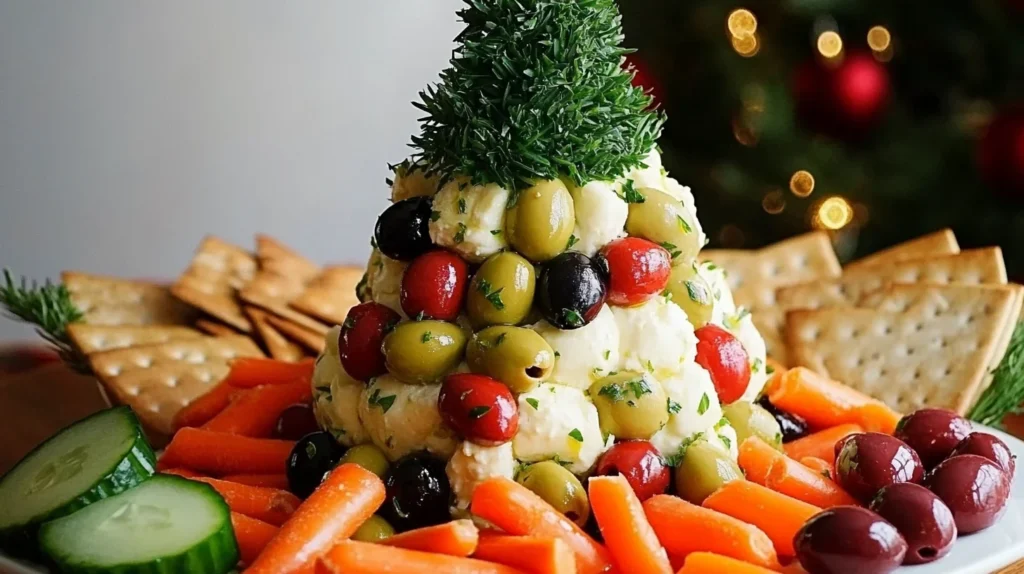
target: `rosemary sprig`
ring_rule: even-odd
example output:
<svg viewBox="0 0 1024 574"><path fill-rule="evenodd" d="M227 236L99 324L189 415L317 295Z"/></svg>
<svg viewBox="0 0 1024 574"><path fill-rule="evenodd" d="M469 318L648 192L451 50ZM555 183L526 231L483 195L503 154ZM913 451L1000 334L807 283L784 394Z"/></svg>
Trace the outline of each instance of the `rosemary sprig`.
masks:
<svg viewBox="0 0 1024 574"><path fill-rule="evenodd" d="M87 360L73 346L66 334L66 325L83 320L83 314L74 304L65 286L47 281L41 286L22 277L20 282L15 282L9 269L3 269L3 283L0 283L0 304L5 308L5 314L11 318L35 325L37 333L54 347L65 364L79 372L86 373L90 372Z"/></svg>
<svg viewBox="0 0 1024 574"><path fill-rule="evenodd" d="M664 115L652 109L652 97L630 84L634 72L622 69L623 56L631 51L620 46L623 39L621 18L614 0L464 0L466 7L458 13L466 27L457 38L450 68L441 73L441 82L421 92L421 102L413 104L425 112L420 136L413 137L414 157L445 178L458 174L470 176L474 183L497 183L512 191L511 204L519 191L537 180L568 176L581 186L588 181L615 179L639 164L654 145L664 123Z"/></svg>
<svg viewBox="0 0 1024 574"><path fill-rule="evenodd" d="M1022 412L1021 405L1024 401L1024 321L1017 324L1006 353L994 372L992 383L967 415L971 420L990 426L1001 426L1001 421L1006 414Z"/></svg>

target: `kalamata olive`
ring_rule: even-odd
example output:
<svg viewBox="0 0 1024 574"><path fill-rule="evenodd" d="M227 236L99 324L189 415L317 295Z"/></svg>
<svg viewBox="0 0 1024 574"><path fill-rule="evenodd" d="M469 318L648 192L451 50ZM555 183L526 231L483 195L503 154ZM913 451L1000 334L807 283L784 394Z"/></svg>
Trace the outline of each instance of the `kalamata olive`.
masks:
<svg viewBox="0 0 1024 574"><path fill-rule="evenodd" d="M466 373L450 374L445 378L438 396L438 409L446 423L471 442L484 446L495 446L509 441L517 433L519 422L518 403L507 386L501 382L485 375Z"/></svg>
<svg viewBox="0 0 1024 574"><path fill-rule="evenodd" d="M433 203L429 197L414 197L394 203L378 216L374 237L378 249L389 258L402 261L410 261L433 247L429 233L429 222Z"/></svg>
<svg viewBox="0 0 1024 574"><path fill-rule="evenodd" d="M418 257L407 267L402 279L400 298L401 307L409 317L423 317L449 321L455 320L462 308L468 283L468 264L454 253L444 250L432 250Z"/></svg>
<svg viewBox="0 0 1024 574"><path fill-rule="evenodd" d="M993 435L986 433L974 432L962 440L954 449L950 456L969 454L982 456L996 463L1007 475L1012 482L1015 472L1015 457L1005 443Z"/></svg>
<svg viewBox="0 0 1024 574"><path fill-rule="evenodd" d="M729 404L739 399L747 388L751 374L749 357L742 343L733 335L721 327L713 324L708 324L696 330L697 344L697 355L695 361L705 369L710 375L720 401L724 405Z"/></svg>
<svg viewBox="0 0 1024 574"><path fill-rule="evenodd" d="M380 510L381 514L398 532L442 523L450 520L449 507L451 488L446 473L444 461L425 453L419 453L406 456L395 463L385 481L386 491L386 499Z"/></svg>
<svg viewBox="0 0 1024 574"><path fill-rule="evenodd" d="M787 443L800 438L806 435L808 431L808 426L805 420L797 415L783 411L771 403L766 396L762 396L757 403L771 414L779 425L782 433L782 442Z"/></svg>
<svg viewBox="0 0 1024 574"><path fill-rule="evenodd" d="M600 311L606 299L606 275L586 256L577 252L565 252L544 264L539 273L536 289L536 305L545 319L557 328L565 330L576 329L584 326L594 319Z"/></svg>
<svg viewBox="0 0 1024 574"><path fill-rule="evenodd" d="M957 536L957 528L951 511L936 495L921 485L910 483L899 483L882 488L868 507L893 524L907 542L908 547L904 564L919 564L931 562L945 556L951 548Z"/></svg>
<svg viewBox="0 0 1024 574"><path fill-rule="evenodd" d="M290 491L300 498L306 498L319 486L325 476L335 467L343 453L343 449L328 431L310 433L296 442L287 461L286 472Z"/></svg>
<svg viewBox="0 0 1024 574"><path fill-rule="evenodd" d="M880 433L858 433L849 436L843 441L836 460L837 482L852 495L865 503L870 501L881 488L893 484L905 482L920 483L923 478L924 469L918 456L909 446L894 437Z"/></svg>
<svg viewBox="0 0 1024 574"><path fill-rule="evenodd" d="M291 406L285 409L278 418L275 428L275 437L287 440L297 440L309 434L319 430L316 419L314 415L312 407L308 404L300 403Z"/></svg>
<svg viewBox="0 0 1024 574"><path fill-rule="evenodd" d="M648 240L636 237L626 237L612 242L601 249L599 257L603 258L609 272L608 302L613 305L626 306L638 305L661 293L666 288L671 272L671 257L666 249Z"/></svg>
<svg viewBox="0 0 1024 574"><path fill-rule="evenodd" d="M798 532L794 540L797 557L801 565L811 574L887 574L900 566L907 552L907 543L894 526L878 515L866 509L854 506L838 506L824 511L811 518Z"/></svg>
<svg viewBox="0 0 1024 574"><path fill-rule="evenodd" d="M967 420L950 410L934 408L925 408L906 415L898 422L894 436L903 441L917 452L926 468L931 469L949 456L958 443L973 431Z"/></svg>
<svg viewBox="0 0 1024 574"><path fill-rule="evenodd" d="M948 506L952 513L960 534L969 534L987 528L997 521L1005 509L1010 489L1010 480L997 464L981 456L970 454L965 454L946 459L933 470L925 484L929 488Z"/></svg>
<svg viewBox="0 0 1024 574"><path fill-rule="evenodd" d="M671 479L670 469L653 445L645 440L634 440L617 443L602 455L598 462L596 475L611 475L620 474L625 477L641 502L655 495L664 493L668 489Z"/></svg>
<svg viewBox="0 0 1024 574"><path fill-rule="evenodd" d="M339 354L341 363L346 373L356 380L366 382L373 377L387 372L385 358L381 348L384 338L400 320L398 313L384 305L374 302L368 302L352 307L349 311L341 327L339 338Z"/></svg>

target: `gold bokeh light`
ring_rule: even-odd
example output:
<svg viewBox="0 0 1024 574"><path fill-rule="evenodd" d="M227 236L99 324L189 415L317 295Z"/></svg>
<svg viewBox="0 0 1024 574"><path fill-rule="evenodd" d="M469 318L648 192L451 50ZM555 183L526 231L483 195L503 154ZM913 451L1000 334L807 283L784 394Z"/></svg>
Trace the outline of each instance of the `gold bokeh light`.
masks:
<svg viewBox="0 0 1024 574"><path fill-rule="evenodd" d="M781 190L774 190L765 194L762 200L762 208L769 214L774 215L782 213L786 206L785 196Z"/></svg>
<svg viewBox="0 0 1024 574"><path fill-rule="evenodd" d="M808 197L813 192L815 184L814 177L807 171L803 170L799 170L792 175L789 184L790 189L795 196L803 198Z"/></svg>
<svg viewBox="0 0 1024 574"><path fill-rule="evenodd" d="M739 8L730 13L727 20L727 29L734 38L739 38L751 36L756 32L757 26L757 19L750 11L744 8Z"/></svg>
<svg viewBox="0 0 1024 574"><path fill-rule="evenodd" d="M752 57L758 53L760 47L757 35L747 35L745 36L732 36L730 40L735 51L743 57Z"/></svg>
<svg viewBox="0 0 1024 574"><path fill-rule="evenodd" d="M842 197L834 196L825 200L819 205L816 215L816 219L822 227L832 230L837 230L841 229L850 223L853 219L854 211L850 203Z"/></svg>
<svg viewBox="0 0 1024 574"><path fill-rule="evenodd" d="M842 53L843 47L843 40L837 32L829 30L822 33L818 36L816 44L818 52L823 56L830 59L838 56Z"/></svg>
<svg viewBox="0 0 1024 574"><path fill-rule="evenodd" d="M891 41L891 35L888 29L883 26L874 26L867 32L867 42L870 48L876 52L884 52L890 47Z"/></svg>

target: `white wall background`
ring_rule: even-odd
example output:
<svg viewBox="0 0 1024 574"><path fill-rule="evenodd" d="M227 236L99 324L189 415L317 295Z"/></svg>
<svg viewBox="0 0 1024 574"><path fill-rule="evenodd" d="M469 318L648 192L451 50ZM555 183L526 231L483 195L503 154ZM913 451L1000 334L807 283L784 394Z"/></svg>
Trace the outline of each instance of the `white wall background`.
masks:
<svg viewBox="0 0 1024 574"><path fill-rule="evenodd" d="M35 278L56 277L63 268L140 277L174 277L184 266L203 235L210 232L247 246L254 232L269 232L319 261L364 261L375 216L386 204L386 163L403 159L419 113L409 104L445 65L459 27L453 14L460 0L88 0L0 0L0 265ZM0 341L30 337L32 331L0 318Z"/></svg>

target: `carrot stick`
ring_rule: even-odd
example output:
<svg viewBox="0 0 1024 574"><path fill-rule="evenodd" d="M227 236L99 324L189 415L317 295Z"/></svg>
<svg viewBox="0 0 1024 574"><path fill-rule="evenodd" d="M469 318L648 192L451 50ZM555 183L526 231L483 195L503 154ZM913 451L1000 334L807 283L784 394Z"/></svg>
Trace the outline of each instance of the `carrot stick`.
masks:
<svg viewBox="0 0 1024 574"><path fill-rule="evenodd" d="M242 563L247 564L252 563L268 543L278 532L278 527L236 512L231 512L231 520L236 540L238 544Z"/></svg>
<svg viewBox="0 0 1024 574"><path fill-rule="evenodd" d="M778 554L786 556L794 556L793 538L806 521L819 512L820 508L776 492L752 482L744 480L735 480L727 483L712 494L704 501L703 506L723 513L756 526L766 533L772 541Z"/></svg>
<svg viewBox="0 0 1024 574"><path fill-rule="evenodd" d="M173 469L168 469L160 471L163 474L169 474L179 476L185 478L192 478L201 477L205 476L201 474L192 470L181 468L175 468Z"/></svg>
<svg viewBox="0 0 1024 574"><path fill-rule="evenodd" d="M799 461L803 465L827 478L832 479L834 478L834 469L831 463L825 460L815 457L804 457Z"/></svg>
<svg viewBox="0 0 1024 574"><path fill-rule="evenodd" d="M481 535L474 557L483 560L518 568L531 574L576 574L575 556L562 539L525 536L513 536L489 533Z"/></svg>
<svg viewBox="0 0 1024 574"><path fill-rule="evenodd" d="M471 507L472 514L493 524L509 534L538 536L544 538L561 538L575 554L577 568L580 574L595 574L603 571L610 565L610 557L606 549L595 541L575 524L534 493L513 481L503 477L496 477L484 481L477 486L472 496Z"/></svg>
<svg viewBox="0 0 1024 574"><path fill-rule="evenodd" d="M241 484L286 490L290 488L286 474L234 474L224 476L222 480Z"/></svg>
<svg viewBox="0 0 1024 574"><path fill-rule="evenodd" d="M317 562L315 571L319 574L441 574L445 573L462 574L523 574L524 571L500 564L480 560L385 546L378 544L347 540L340 542Z"/></svg>
<svg viewBox="0 0 1024 574"><path fill-rule="evenodd" d="M356 464L346 463L333 470L313 493L296 511L247 570L247 574L274 574L311 569L316 560L335 544L350 537L380 506L385 498L385 487L380 478ZM386 548L387 553L396 553L398 549Z"/></svg>
<svg viewBox="0 0 1024 574"><path fill-rule="evenodd" d="M870 431L892 433L900 415L881 402L850 387L822 376L804 367L798 367L787 371L780 377L772 379L768 397L770 402L781 409L803 417L813 428L825 428L843 424L856 424Z"/></svg>
<svg viewBox="0 0 1024 574"><path fill-rule="evenodd" d="M834 461L836 457L835 446L838 441L852 434L863 432L863 428L854 424L843 424L816 432L783 445L786 455L793 459L800 460L807 457L815 457L827 461Z"/></svg>
<svg viewBox="0 0 1024 574"><path fill-rule="evenodd" d="M186 427L176 433L157 464L159 470L180 467L214 475L249 473L261 474L265 473L284 474L287 460L294 445L294 441L259 439Z"/></svg>
<svg viewBox="0 0 1024 574"><path fill-rule="evenodd" d="M770 538L757 527L722 513L690 503L678 497L666 495L657 495L644 502L644 511L657 536L671 556L683 556L696 552L704 551L716 553L768 568L776 568L779 564L776 552Z"/></svg>
<svg viewBox="0 0 1024 574"><path fill-rule="evenodd" d="M252 486L205 477L196 476L186 478L211 485L225 501L232 511L277 526L283 524L293 513L301 503L300 499L293 494L283 490Z"/></svg>
<svg viewBox="0 0 1024 574"><path fill-rule="evenodd" d="M683 568L679 570L677 574L775 574L774 570L751 564L729 557L706 552L695 552L686 558Z"/></svg>
<svg viewBox="0 0 1024 574"><path fill-rule="evenodd" d="M589 481L589 491L591 507L606 545L619 569L644 574L671 574L672 570L666 553L644 513L643 506L625 477L619 475L591 477Z"/></svg>
<svg viewBox="0 0 1024 574"><path fill-rule="evenodd" d="M380 544L402 548L464 557L469 556L476 550L479 537L479 531L470 519L462 519L438 525L411 530L385 539Z"/></svg>
<svg viewBox="0 0 1024 574"><path fill-rule="evenodd" d="M206 430L260 438L270 438L278 419L282 412L290 406L311 400L311 386L307 380L284 384L273 384L240 391L240 395L215 417L201 427Z"/></svg>
<svg viewBox="0 0 1024 574"><path fill-rule="evenodd" d="M796 499L824 508L858 503L830 479L779 452L757 437L749 437L740 444L738 463L749 480Z"/></svg>
<svg viewBox="0 0 1024 574"><path fill-rule="evenodd" d="M206 393L196 399L176 413L173 419L173 428L177 430L186 427L199 427L213 418L229 405L232 395L239 390L223 381Z"/></svg>
<svg viewBox="0 0 1024 574"><path fill-rule="evenodd" d="M308 384L312 376L315 364L313 360L306 360L294 363L264 358L245 357L236 359L232 362L230 372L224 381L229 385L240 388L250 388L260 386L303 381Z"/></svg>

